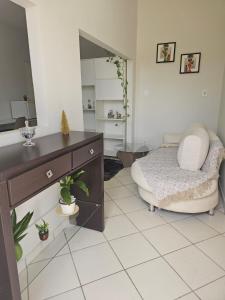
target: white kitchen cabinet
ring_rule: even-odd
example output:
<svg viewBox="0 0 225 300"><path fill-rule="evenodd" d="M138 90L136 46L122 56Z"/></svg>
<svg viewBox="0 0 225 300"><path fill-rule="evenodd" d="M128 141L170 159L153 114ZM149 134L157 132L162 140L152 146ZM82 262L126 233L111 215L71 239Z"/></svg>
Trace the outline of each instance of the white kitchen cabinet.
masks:
<svg viewBox="0 0 225 300"><path fill-rule="evenodd" d="M96 79L96 84L95 88L96 94L96 100L123 100L123 90L121 84L121 80L117 79L98 79L97 81Z"/></svg>
<svg viewBox="0 0 225 300"><path fill-rule="evenodd" d="M117 79L117 69L115 64L107 62L107 58L97 58L99 59L94 59L95 67L95 73L96 79Z"/></svg>
<svg viewBox="0 0 225 300"><path fill-rule="evenodd" d="M81 62L81 74L82 86L94 86L95 84L95 69L94 60L92 59L82 59Z"/></svg>

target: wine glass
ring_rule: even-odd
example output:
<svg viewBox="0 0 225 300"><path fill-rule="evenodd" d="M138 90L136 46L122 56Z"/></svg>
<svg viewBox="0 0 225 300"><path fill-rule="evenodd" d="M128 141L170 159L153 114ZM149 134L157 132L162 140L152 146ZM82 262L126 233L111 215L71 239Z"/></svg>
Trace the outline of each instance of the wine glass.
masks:
<svg viewBox="0 0 225 300"><path fill-rule="evenodd" d="M32 139L35 134L35 127L29 127L28 125L28 121L25 121L25 124L26 126L20 129L21 134L26 140L26 142L22 145L25 146L30 147L35 145L35 144L33 141L32 143Z"/></svg>

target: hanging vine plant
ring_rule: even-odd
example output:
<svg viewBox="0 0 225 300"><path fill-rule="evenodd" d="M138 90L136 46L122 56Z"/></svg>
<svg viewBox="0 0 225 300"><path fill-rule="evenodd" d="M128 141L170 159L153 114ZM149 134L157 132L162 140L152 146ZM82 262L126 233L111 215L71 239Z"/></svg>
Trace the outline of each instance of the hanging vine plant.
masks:
<svg viewBox="0 0 225 300"><path fill-rule="evenodd" d="M117 76L120 81L121 79L121 84L123 91L123 95L124 105L123 107L125 111L125 118L129 117L129 114L127 113L128 103L127 90L128 90L127 71L127 60L119 56L114 56L116 57L108 57L106 61L110 63L116 64L115 65L117 69Z"/></svg>

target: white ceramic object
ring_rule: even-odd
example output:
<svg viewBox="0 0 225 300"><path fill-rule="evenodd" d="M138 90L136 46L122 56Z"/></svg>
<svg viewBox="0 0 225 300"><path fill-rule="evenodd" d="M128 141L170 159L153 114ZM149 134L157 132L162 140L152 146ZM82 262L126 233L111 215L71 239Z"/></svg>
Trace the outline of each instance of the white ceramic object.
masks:
<svg viewBox="0 0 225 300"><path fill-rule="evenodd" d="M75 208L72 214L68 215L69 214L64 214L62 211L61 207L60 205L56 207L55 211L57 215L62 217L75 216L79 214L79 206L77 205L75 205Z"/></svg>
<svg viewBox="0 0 225 300"><path fill-rule="evenodd" d="M61 207L62 214L67 215L72 215L74 214L76 203L75 205L76 200L74 196L71 196L72 200L72 203L69 205L65 204L61 198L59 201L59 203Z"/></svg>

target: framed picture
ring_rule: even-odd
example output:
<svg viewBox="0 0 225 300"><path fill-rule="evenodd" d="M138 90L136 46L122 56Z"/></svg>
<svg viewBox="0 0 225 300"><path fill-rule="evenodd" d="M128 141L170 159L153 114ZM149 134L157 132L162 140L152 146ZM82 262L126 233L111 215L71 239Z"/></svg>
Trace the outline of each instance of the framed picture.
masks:
<svg viewBox="0 0 225 300"><path fill-rule="evenodd" d="M175 60L175 56L176 42L169 42L167 43L161 43L157 44L157 50L156 59L156 63L165 63L174 62Z"/></svg>
<svg viewBox="0 0 225 300"><path fill-rule="evenodd" d="M199 73L200 69L201 53L199 52L197 53L195 53L181 54L180 69L180 74L186 74L195 73Z"/></svg>

